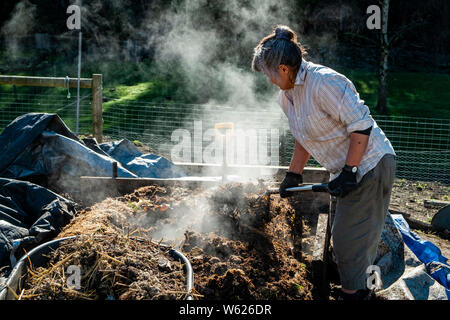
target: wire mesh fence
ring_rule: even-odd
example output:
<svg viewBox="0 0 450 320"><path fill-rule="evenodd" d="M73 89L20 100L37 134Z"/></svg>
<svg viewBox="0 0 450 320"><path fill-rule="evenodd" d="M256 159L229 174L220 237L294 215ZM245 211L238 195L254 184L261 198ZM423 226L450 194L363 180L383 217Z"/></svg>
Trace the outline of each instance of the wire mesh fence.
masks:
<svg viewBox="0 0 450 320"><path fill-rule="evenodd" d="M106 139L116 140L125 138L146 145L152 150L179 162L222 163L223 142L227 144L227 163L238 164L288 166L290 161L295 140L290 133L286 117L276 105L270 109L259 107L226 106L203 104L159 103L145 102L124 102L114 100L103 103L103 133ZM397 177L414 180L450 182L450 119L438 119L382 116L373 116L391 142L397 154ZM60 90L58 94L42 94L38 92L23 94L8 92L0 94L0 131L18 116L30 112L55 112L62 118L71 130L75 130L76 96L67 97L67 91ZM91 93L87 90L81 94L79 134L88 134L92 132L91 111ZM234 126L233 130L228 129L226 141L214 127L215 123L231 122ZM308 166L320 166L311 157Z"/></svg>
<svg viewBox="0 0 450 320"><path fill-rule="evenodd" d="M187 148L191 150L188 157L182 157L177 161L203 162L207 159L220 163L222 146L219 139L217 146L218 157L205 157L205 152L211 148L211 139L214 134L214 124L218 122L234 122L235 134L227 143L228 151L228 163L289 166L295 140L290 133L287 120L279 108L268 110L253 108L226 107L214 105L156 104L139 102L131 104L127 103L119 103L111 104L104 113L104 133L114 138L127 138L136 139L168 156L176 156L173 151L179 140L179 130L185 130L184 138L191 141ZM374 116L375 120L391 142L396 152L398 161L397 177L406 179L443 181L450 184L450 119L435 119L404 117ZM308 161L308 166L320 166L313 158ZM196 154L193 150L201 150L204 156ZM242 150L245 154L239 154L239 144Z"/></svg>
<svg viewBox="0 0 450 320"><path fill-rule="evenodd" d="M166 104L138 103L115 103L110 105L106 103L104 110L104 134L113 138L121 138L136 139L145 144L149 144L153 148L177 161L184 162L222 163L222 147L223 141L215 127L215 123L233 123L233 128L224 132L227 136L227 163L232 164L279 165L279 136L284 127L280 112L265 110L248 110L216 105L179 104L175 103Z"/></svg>
<svg viewBox="0 0 450 320"><path fill-rule="evenodd" d="M22 93L14 88L5 92L0 92L0 131L17 117L27 113L39 112L54 113L58 114L70 129L75 132L76 124L76 116L77 100L76 91L72 89L70 95L67 89L63 90L53 89L52 94L48 94L49 89L43 88L33 87L33 93ZM91 110L92 98L91 90L85 89L80 89L79 134L87 135L92 132L92 114Z"/></svg>
<svg viewBox="0 0 450 320"><path fill-rule="evenodd" d="M393 117L379 116L375 119L391 142L398 156L397 173L398 177L409 179L424 180L435 180L450 183L450 119L413 118L407 117Z"/></svg>

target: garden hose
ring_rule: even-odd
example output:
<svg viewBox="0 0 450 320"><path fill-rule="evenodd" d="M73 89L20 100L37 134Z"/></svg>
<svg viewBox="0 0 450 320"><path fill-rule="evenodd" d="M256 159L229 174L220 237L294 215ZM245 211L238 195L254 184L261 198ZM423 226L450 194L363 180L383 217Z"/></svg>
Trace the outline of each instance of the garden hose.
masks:
<svg viewBox="0 0 450 320"><path fill-rule="evenodd" d="M194 276L192 266L188 259L180 252L172 248L173 249L170 249L169 253L172 257L181 261L184 265L186 269L186 282L188 295L186 299L187 300L193 300L193 295L192 297L191 292L194 287Z"/></svg>

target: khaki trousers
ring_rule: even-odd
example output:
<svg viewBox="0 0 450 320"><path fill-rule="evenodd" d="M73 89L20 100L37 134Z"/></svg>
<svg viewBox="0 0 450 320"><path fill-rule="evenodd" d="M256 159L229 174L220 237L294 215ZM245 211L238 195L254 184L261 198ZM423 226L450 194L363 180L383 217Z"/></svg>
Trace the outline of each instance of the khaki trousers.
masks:
<svg viewBox="0 0 450 320"><path fill-rule="evenodd" d="M359 187L343 198L337 198L335 216L333 221L332 232L333 249L340 277L342 287L351 290L367 289L367 278L366 269L373 264L376 257L378 245L385 222L393 183L395 177L396 161L394 155L386 154L373 169L363 176Z"/></svg>

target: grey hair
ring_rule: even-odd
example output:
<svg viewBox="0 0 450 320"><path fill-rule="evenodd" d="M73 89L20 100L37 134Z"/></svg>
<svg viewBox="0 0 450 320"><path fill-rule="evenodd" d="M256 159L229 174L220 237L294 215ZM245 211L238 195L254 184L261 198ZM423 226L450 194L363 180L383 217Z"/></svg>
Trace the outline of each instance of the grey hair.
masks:
<svg viewBox="0 0 450 320"><path fill-rule="evenodd" d="M254 49L252 64L252 70L259 72L263 71L266 75L271 75L278 78L278 69L279 65L283 64L291 67L295 74L298 72L303 57L306 53L305 49L297 42L297 36L293 30L287 26L281 25L276 26L271 34L263 38L260 42Z"/></svg>

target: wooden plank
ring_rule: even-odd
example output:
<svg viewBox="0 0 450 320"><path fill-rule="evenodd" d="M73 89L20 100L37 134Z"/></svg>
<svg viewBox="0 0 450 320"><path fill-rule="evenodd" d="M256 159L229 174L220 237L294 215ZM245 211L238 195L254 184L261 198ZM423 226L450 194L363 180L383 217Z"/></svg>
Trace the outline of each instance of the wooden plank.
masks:
<svg viewBox="0 0 450 320"><path fill-rule="evenodd" d="M278 182L283 179L288 168L287 166L273 166L251 165L234 165L228 164L227 169L227 175L239 175L247 177L253 177L257 178L270 177ZM189 175L212 176L217 176L222 175L222 164L189 163L175 162L176 165L180 167ZM304 183L324 183L329 181L329 174L325 168L306 167L303 172L303 179Z"/></svg>
<svg viewBox="0 0 450 320"><path fill-rule="evenodd" d="M432 225L413 218L412 218L410 214L393 209L389 208L388 211L392 214L401 214L404 218L405 220L408 224L410 228L424 231L428 232L433 230Z"/></svg>
<svg viewBox="0 0 450 320"><path fill-rule="evenodd" d="M20 76L0 75L0 84L8 85L25 86L30 86L53 87L64 87L77 88L78 78L69 78L67 82L66 77L46 77L24 76ZM88 78L80 78L80 88L92 88L92 79Z"/></svg>
<svg viewBox="0 0 450 320"><path fill-rule="evenodd" d="M150 185L173 185L194 186L198 186L202 185L211 186L217 185L221 183L221 177L193 177L171 178L124 178L116 177L118 178L108 177L82 176L80 176L81 181L90 181L88 182L96 181L107 184L112 183L120 187L124 186L124 188L128 189L130 188L125 187L128 184L133 186Z"/></svg>
<svg viewBox="0 0 450 320"><path fill-rule="evenodd" d="M326 256L327 242L326 232L327 232L329 213L319 213L318 216L316 232L314 242L314 246L313 250L312 255L313 260L317 260L324 261Z"/></svg>
<svg viewBox="0 0 450 320"><path fill-rule="evenodd" d="M311 212L317 213L318 212L325 212L329 210L330 199L330 195L325 192L301 191L302 192L297 192L291 197L292 201L298 201L301 205L301 211L307 214Z"/></svg>
<svg viewBox="0 0 450 320"><path fill-rule="evenodd" d="M192 187L210 187L221 183L221 164L174 163L183 169L190 177L175 179L137 178L88 177L86 176L81 177L79 184L80 188L76 191L77 197L85 202L87 198L91 202L101 201L108 197L114 197L133 192L137 188L154 184L159 185L170 185L174 184ZM284 174L288 167L250 166L229 165L229 175L235 174L238 178L240 173L244 177L248 177L250 172L258 178L273 178L273 174ZM305 210L317 212L328 205L330 197L327 193L316 193L311 191L299 193L298 198L303 204ZM329 174L324 168L305 168L305 181L311 181L311 183L322 183L328 181Z"/></svg>
<svg viewBox="0 0 450 320"><path fill-rule="evenodd" d="M424 207L429 208L435 209L439 209L444 207L448 205L450 205L450 201L446 201L431 199L425 199L424 202Z"/></svg>
<svg viewBox="0 0 450 320"><path fill-rule="evenodd" d="M328 247L329 249L331 231L329 222L330 212L326 213L319 213L318 217L314 242L312 253L312 270L313 280L316 287L319 291L321 297L326 300L329 294L329 287L327 270L328 258Z"/></svg>
<svg viewBox="0 0 450 320"><path fill-rule="evenodd" d="M392 214L401 214L411 229L413 229L420 230L424 232L433 232L437 234L442 238L448 240L450 240L450 231L448 230L440 230L436 229L433 225L416 219L412 218L410 214L389 208L389 212Z"/></svg>

